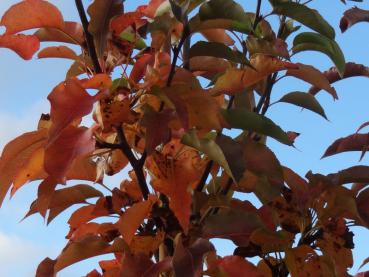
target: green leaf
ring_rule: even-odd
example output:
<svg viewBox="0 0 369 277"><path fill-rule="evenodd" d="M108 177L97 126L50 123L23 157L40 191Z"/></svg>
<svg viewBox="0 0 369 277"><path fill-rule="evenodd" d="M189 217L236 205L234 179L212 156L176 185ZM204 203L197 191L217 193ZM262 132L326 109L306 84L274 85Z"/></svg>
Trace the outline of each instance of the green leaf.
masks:
<svg viewBox="0 0 369 277"><path fill-rule="evenodd" d="M284 144L289 145L293 145L293 143L288 137L286 133L277 125L273 121L266 117L243 109L235 108L237 109L227 110L223 109L221 112L223 116L230 126L232 128L240 129L244 130L253 131L273 138Z"/></svg>
<svg viewBox="0 0 369 277"><path fill-rule="evenodd" d="M341 77L343 76L345 69L345 59L343 54L339 46L335 41L328 38L319 34L310 32L304 32L296 36L293 42L293 52L296 53L304 51L308 51L308 50L321 52L327 55L333 62L336 66Z"/></svg>
<svg viewBox="0 0 369 277"><path fill-rule="evenodd" d="M242 144L238 142L230 137L223 135L218 135L216 139L216 143L219 145L223 152L231 170L233 175L238 183L240 179L241 179L243 175L246 168L246 163L244 159L239 157L243 157L243 149Z"/></svg>
<svg viewBox="0 0 369 277"><path fill-rule="evenodd" d="M216 142L212 139L207 137L199 139L197 136L196 131L192 129L188 132L184 134L181 140L182 143L192 147L207 155L210 159L216 162L223 167L227 174L234 179L234 177L229 166L225 156L222 150Z"/></svg>
<svg viewBox="0 0 369 277"><path fill-rule="evenodd" d="M205 3L200 7L199 14L191 19L189 23L191 32L195 32L206 29L210 29L219 28L237 31L244 33L250 33L252 29L253 20L251 16L245 12L241 6L235 2L231 0L212 0Z"/></svg>
<svg viewBox="0 0 369 277"><path fill-rule="evenodd" d="M280 102L289 103L300 107L305 108L318 114L327 119L326 115L323 108L313 95L304 92L294 91L296 92L291 92L285 95L279 100L277 101Z"/></svg>
<svg viewBox="0 0 369 277"><path fill-rule="evenodd" d="M314 30L327 37L331 39L335 39L335 31L325 19L315 10L310 8L305 5L297 3L291 2L286 2L274 1L273 6L273 12L277 14L283 15L291 18Z"/></svg>
<svg viewBox="0 0 369 277"><path fill-rule="evenodd" d="M220 58L222 58L233 62L245 64L249 64L249 62L242 53L238 51L234 51L225 45L226 44L215 42L209 42L199 41L190 48L190 53L189 51L190 58L197 56L210 56Z"/></svg>
<svg viewBox="0 0 369 277"><path fill-rule="evenodd" d="M134 48L140 50L144 49L146 47L146 43L145 42L142 38L138 37L134 34L130 32L124 31L119 35L120 37L120 38L128 41L134 43Z"/></svg>

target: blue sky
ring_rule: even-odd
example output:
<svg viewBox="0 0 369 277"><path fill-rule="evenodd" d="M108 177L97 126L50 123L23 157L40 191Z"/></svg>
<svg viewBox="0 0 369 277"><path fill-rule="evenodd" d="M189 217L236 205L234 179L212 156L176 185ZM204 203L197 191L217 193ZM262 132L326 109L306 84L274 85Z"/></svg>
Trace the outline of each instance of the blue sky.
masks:
<svg viewBox="0 0 369 277"><path fill-rule="evenodd" d="M277 155L282 164L287 165L302 175L309 171L324 173L331 173L358 163L359 153L348 153L320 160L322 153L335 139L353 133L360 124L369 120L369 79L361 78L353 78L334 84L340 99L335 102L326 92L320 92L317 98L325 109L329 122L310 112L285 104L278 104L271 107L267 115L286 130L291 130L301 133L296 143L297 150L283 145L271 140L269 145ZM62 80L71 62L51 59L23 61L15 54L6 49L0 49L0 149L11 139L25 132L35 129L40 113L49 111L49 105L46 98L52 88ZM36 184L29 184L17 193L11 201L6 200L0 210L0 276L24 277L33 276L37 265L46 255L54 259L66 242L63 238L68 233L66 222L71 211L64 213L47 227L40 216L33 216L20 223L30 204L36 195ZM360 24L350 29L344 34L340 33L338 28L340 16L350 5L345 6L338 0L314 0L311 6L319 8L320 12L336 29L338 42L342 48L347 60L369 65L368 45L369 25ZM367 249L369 243L368 232L357 227L355 239L356 249L354 253L355 264L352 273L355 273L362 260L369 256ZM333 65L327 57L317 53L310 52L298 54L291 61L311 64L323 71ZM276 85L272 99L278 99L285 93L298 90L305 91L310 87L303 82L290 78L285 78ZM63 270L58 276L81 276L89 271L95 264L96 259L90 260ZM51 1L59 7L66 20L79 20L72 1ZM216 241L221 255L232 254L232 244ZM3 0L0 3L0 14L17 1ZM243 0L243 6L248 11L254 11L255 0ZM131 10L134 6L144 3L142 0L138 1L126 0L126 10ZM369 3L360 4L361 8L369 9ZM368 164L369 158L364 158L359 164Z"/></svg>

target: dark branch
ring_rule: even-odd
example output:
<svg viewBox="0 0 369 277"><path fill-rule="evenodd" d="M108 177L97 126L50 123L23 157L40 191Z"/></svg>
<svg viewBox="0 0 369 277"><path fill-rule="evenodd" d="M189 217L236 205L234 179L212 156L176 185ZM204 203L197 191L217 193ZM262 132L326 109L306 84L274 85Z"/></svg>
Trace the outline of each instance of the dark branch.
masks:
<svg viewBox="0 0 369 277"><path fill-rule="evenodd" d="M102 73L102 70L99 63L95 48L93 36L91 34L88 30L89 23L87 19L83 4L81 0L75 0L75 2L81 21L84 31L87 47L87 49L93 63L95 73Z"/></svg>
<svg viewBox="0 0 369 277"><path fill-rule="evenodd" d="M136 158L133 154L129 145L127 141L122 127L121 126L117 128L117 134L120 147L120 149L127 158L132 166L137 178L140 189L142 193L144 199L146 200L148 199L149 191L145 176L144 175L143 170L143 166L146 156L145 151L143 154L140 160L137 160Z"/></svg>

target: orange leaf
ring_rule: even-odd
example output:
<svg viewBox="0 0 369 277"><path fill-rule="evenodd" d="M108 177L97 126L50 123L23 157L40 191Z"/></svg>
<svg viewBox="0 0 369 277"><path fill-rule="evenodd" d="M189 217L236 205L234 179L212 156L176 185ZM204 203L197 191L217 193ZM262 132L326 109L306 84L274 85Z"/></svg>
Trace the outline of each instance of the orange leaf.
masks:
<svg viewBox="0 0 369 277"><path fill-rule="evenodd" d="M52 189L45 188L45 193L47 190L50 194L44 193L39 196L52 199L48 200L48 204L47 208L49 211L47 222L48 224L57 216L62 212L71 206L76 204L85 203L86 199L102 196L101 192L88 185L77 185L57 190L54 193ZM37 198L31 205L30 209L26 215L25 218L40 211L40 206L45 199ZM50 183L44 185L53 185L53 181L49 179Z"/></svg>
<svg viewBox="0 0 369 277"><path fill-rule="evenodd" d="M116 35L119 35L130 26L136 22L136 20L140 19L142 17L142 13L136 11L134 12L128 12L123 14L119 16L114 18L111 22L110 27L113 32L115 32Z"/></svg>
<svg viewBox="0 0 369 277"><path fill-rule="evenodd" d="M102 74L97 74L95 75L91 78L87 79L83 79L80 81L83 88L88 89L109 89L112 85L112 81L109 75L101 73Z"/></svg>
<svg viewBox="0 0 369 277"><path fill-rule="evenodd" d="M53 89L53 91L49 94L48 99L50 101L51 107L50 118L51 116L52 125L49 132L50 139L48 140L52 141L59 135L62 130L75 120L79 119L86 115L90 113L96 100L96 97L90 96L82 86L79 80L72 78L61 83Z"/></svg>
<svg viewBox="0 0 369 277"><path fill-rule="evenodd" d="M151 157L147 160L147 165L152 175L152 184L154 189L165 194L170 200L169 204L170 208L174 213L184 231L187 232L188 228L191 210L192 196L191 190L197 183L203 172L203 167L199 153L192 148L183 145L177 140L173 140L164 146L162 153L154 152Z"/></svg>
<svg viewBox="0 0 369 277"><path fill-rule="evenodd" d="M62 58L75 60L79 58L78 57L76 53L71 49L65 46L50 46L52 47L47 47L43 49L38 53L38 57L39 59L46 58Z"/></svg>
<svg viewBox="0 0 369 277"><path fill-rule="evenodd" d="M234 40L228 35L224 29L209 29L205 30L202 30L201 33L207 40L213 42L217 42L222 43L229 46L234 44Z"/></svg>
<svg viewBox="0 0 369 277"><path fill-rule="evenodd" d="M56 185L57 187L57 183L52 177L48 177L39 185L38 190L38 194L37 205L39 213L45 218L46 214L47 211L50 205L51 200L52 200L55 189Z"/></svg>
<svg viewBox="0 0 369 277"><path fill-rule="evenodd" d="M46 172L57 180L62 182L66 176L67 171L71 168L72 162L79 156L81 156L91 152L95 149L95 142L92 130L82 127L78 128L73 126L68 126L70 127L65 128L55 140L48 144L45 150L45 160L44 167Z"/></svg>
<svg viewBox="0 0 369 277"><path fill-rule="evenodd" d="M227 277L263 277L264 275L258 272L257 268L251 263L239 256L227 256L215 261L215 262L208 271L216 275L210 274L210 276L220 276L216 274L217 268L222 277L224 273Z"/></svg>
<svg viewBox="0 0 369 277"><path fill-rule="evenodd" d="M46 177L45 174L43 166L44 160L44 148L40 148L34 152L31 156L26 164L20 169L15 178L13 182L13 185L11 191L11 196L13 196L18 189L29 181L35 180L40 178L41 177Z"/></svg>
<svg viewBox="0 0 369 277"><path fill-rule="evenodd" d="M62 29L46 28L42 28L33 34L37 36L40 41L44 42L49 41L69 43L78 44L82 44L84 40L83 29L82 25L78 22L74 22L66 21L63 28Z"/></svg>
<svg viewBox="0 0 369 277"><path fill-rule="evenodd" d="M286 72L288 76L293 76L300 79L305 81L311 84L318 89L323 89L330 93L334 99L338 99L338 97L335 89L330 85L329 81L325 75L317 69L316 68L312 66L299 63L295 64L299 67L296 69L290 69Z"/></svg>
<svg viewBox="0 0 369 277"><path fill-rule="evenodd" d="M68 266L78 262L92 257L109 253L122 252L124 248L123 247L123 243L121 239L116 239L111 245L102 238L97 236L88 236L82 240L70 243L63 250L56 260L56 263L54 268L56 273L57 272Z"/></svg>
<svg viewBox="0 0 369 277"><path fill-rule="evenodd" d="M140 236L138 235L134 236L130 244L130 249L133 254L139 254L139 253L147 255L151 255L158 249L160 245L163 241L165 236L164 232L159 231L155 236Z"/></svg>
<svg viewBox="0 0 369 277"><path fill-rule="evenodd" d="M146 15L147 17L154 18L156 13L156 11L160 5L164 2L166 1L164 0L151 0L147 6L141 6L137 9Z"/></svg>
<svg viewBox="0 0 369 277"><path fill-rule="evenodd" d="M146 68L149 64L152 65L153 65L155 59L153 55L149 54L145 54L142 56L135 62L129 77L129 79L136 83L140 81L143 77L145 74Z"/></svg>
<svg viewBox="0 0 369 277"><path fill-rule="evenodd" d="M118 228L124 239L127 244L130 244L132 240L137 229L146 217L147 218L150 212L152 207L157 200L156 196L150 195L147 201L137 203L133 205L122 215L117 223Z"/></svg>
<svg viewBox="0 0 369 277"><path fill-rule="evenodd" d="M47 137L47 130L43 129L37 131L26 133L16 138L8 143L4 148L2 154L0 158L0 206L4 198L12 183L13 183L21 169L27 165L34 154L37 151L45 145Z"/></svg>
<svg viewBox="0 0 369 277"><path fill-rule="evenodd" d="M18 32L35 28L46 27L51 27L61 29L64 27L64 21L62 15L58 9L54 5L47 1L41 0L25 0L14 5L9 8L4 14L1 20L0 24L6 26L6 34L14 34Z"/></svg>
<svg viewBox="0 0 369 277"><path fill-rule="evenodd" d="M217 80L214 87L211 91L216 94L226 93L232 95L243 90L248 87L254 85L269 75L275 72L288 69L298 68L297 66L291 63L287 62L271 57L263 55L255 55L250 61L251 64L255 69L249 67L243 68L245 69L230 68L221 76Z"/></svg>
<svg viewBox="0 0 369 277"><path fill-rule="evenodd" d="M26 60L27 60L31 59L35 52L37 52L40 46L40 43L37 37L33 35L27 35L19 34L17 35L4 35L0 36L0 47L3 48L8 48L12 50L18 54L21 57Z"/></svg>

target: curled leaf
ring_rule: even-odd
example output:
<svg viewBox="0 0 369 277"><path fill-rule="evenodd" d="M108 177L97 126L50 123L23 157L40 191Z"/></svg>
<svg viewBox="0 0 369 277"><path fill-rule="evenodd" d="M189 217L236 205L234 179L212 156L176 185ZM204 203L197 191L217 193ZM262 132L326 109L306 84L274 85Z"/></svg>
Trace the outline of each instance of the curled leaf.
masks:
<svg viewBox="0 0 369 277"><path fill-rule="evenodd" d="M340 28L343 34L348 28L349 28L358 23L363 22L369 22L369 12L368 10L364 10L357 7L354 7L344 12L344 14L340 22Z"/></svg>

